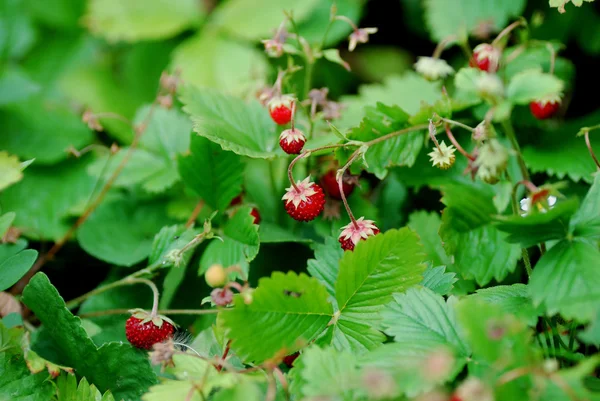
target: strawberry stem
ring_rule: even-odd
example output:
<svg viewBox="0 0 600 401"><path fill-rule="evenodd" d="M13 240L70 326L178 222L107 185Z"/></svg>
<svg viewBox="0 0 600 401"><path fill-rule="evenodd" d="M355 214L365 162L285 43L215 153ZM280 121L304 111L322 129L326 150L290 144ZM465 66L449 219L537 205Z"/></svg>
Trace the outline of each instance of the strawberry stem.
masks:
<svg viewBox="0 0 600 401"><path fill-rule="evenodd" d="M165 315L195 315L216 314L221 311L217 309L161 309L163 310L158 310L158 314ZM130 314L130 309L113 309L109 310L104 310L85 313L77 315L82 318L87 318L103 316L114 315L125 315Z"/></svg>
<svg viewBox="0 0 600 401"><path fill-rule="evenodd" d="M448 124L455 125L471 132L475 131L475 129L467 125L457 121L439 116L438 114L434 114L434 118L436 118Z"/></svg>
<svg viewBox="0 0 600 401"><path fill-rule="evenodd" d="M352 20L345 16L341 15L336 15L334 18L334 20L344 21L350 25L354 31L355 32L359 31L357 26Z"/></svg>
<svg viewBox="0 0 600 401"><path fill-rule="evenodd" d="M223 364L225 361L226 357L227 357L230 350L231 340L228 340L226 347L221 358L222 363L221 363L220 363L216 366L216 370L219 372L221 371L223 367L222 362Z"/></svg>
<svg viewBox="0 0 600 401"><path fill-rule="evenodd" d="M517 159L522 175L523 180L530 181L529 173L521 152L520 147L517 141L515 132L510 121L511 120L504 120L502 123L505 133L517 155Z"/></svg>
<svg viewBox="0 0 600 401"><path fill-rule="evenodd" d="M351 144L332 144L334 145L328 145L321 147L306 150L294 158L291 162L288 167L288 178L291 184L296 191L299 192L299 190L293 178L292 171L295 164L301 159L308 156L312 153L323 150L339 148L340 147L344 147ZM358 144L352 144L356 146Z"/></svg>
<svg viewBox="0 0 600 401"><path fill-rule="evenodd" d="M291 129L293 133L295 130L295 123L296 105L296 101L294 98L291 103Z"/></svg>
<svg viewBox="0 0 600 401"><path fill-rule="evenodd" d="M393 132L374 139L370 141L364 143L364 147L365 146L369 147L376 144L387 140L391 138L412 132L417 131L423 130L428 128L428 124L420 124Z"/></svg>
<svg viewBox="0 0 600 401"><path fill-rule="evenodd" d="M584 136L585 142L589 152L596 165L599 170L600 168L600 163L593 150L589 137L589 131L585 131Z"/></svg>
<svg viewBox="0 0 600 401"><path fill-rule="evenodd" d="M432 58L437 59L439 59L442 53L449 44L457 40L457 36L455 35L451 35L438 43L432 55Z"/></svg>
<svg viewBox="0 0 600 401"><path fill-rule="evenodd" d="M527 25L526 21L522 18L511 24L499 33L497 37L492 41L491 45L494 46L504 37L510 33L513 30L518 27L522 25L525 26Z"/></svg>
<svg viewBox="0 0 600 401"><path fill-rule="evenodd" d="M343 190L343 184L342 180L345 172L351 165L361 154L361 148L357 148L346 163L342 168L337 171L336 175L336 179L340 193L341 198L348 215L352 223L357 230L360 229L352 212L347 201L345 194Z"/></svg>
<svg viewBox="0 0 600 401"><path fill-rule="evenodd" d="M550 74L554 74L555 67L556 53L556 52L554 48L551 43L547 43L546 46L547 48L550 53L550 68L549 72Z"/></svg>
<svg viewBox="0 0 600 401"><path fill-rule="evenodd" d="M452 133L450 129L450 127L448 123L446 123L445 126L446 133L449 139L459 152L465 156L467 158L472 161L476 161L476 158L467 152L462 147L455 138Z"/></svg>
<svg viewBox="0 0 600 401"><path fill-rule="evenodd" d="M153 318L158 316L159 295L159 291L157 287L151 280L140 278L128 278L124 283L125 285L138 284L145 284L149 286L153 292L153 305L150 317Z"/></svg>

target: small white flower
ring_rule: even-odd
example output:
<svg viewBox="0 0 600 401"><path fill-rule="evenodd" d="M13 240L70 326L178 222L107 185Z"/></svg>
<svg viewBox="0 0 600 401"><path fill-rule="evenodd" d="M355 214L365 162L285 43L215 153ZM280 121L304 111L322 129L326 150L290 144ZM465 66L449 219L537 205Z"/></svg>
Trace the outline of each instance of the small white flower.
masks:
<svg viewBox="0 0 600 401"><path fill-rule="evenodd" d="M506 169L508 161L508 152L497 139L492 138L480 147L477 158L474 162L474 165L478 168L477 175L482 181L493 184L499 181L500 176Z"/></svg>
<svg viewBox="0 0 600 401"><path fill-rule="evenodd" d="M438 147L434 147L433 151L427 154L430 156L430 161L433 162L433 166L435 166L443 170L449 169L453 165L455 161L456 156L454 154L456 150L453 145L447 146L442 140Z"/></svg>
<svg viewBox="0 0 600 401"><path fill-rule="evenodd" d="M484 98L498 98L503 96L504 92L504 87L502 82L500 78L495 74L491 74L483 72L477 77L475 81L475 85L480 96Z"/></svg>
<svg viewBox="0 0 600 401"><path fill-rule="evenodd" d="M416 71L427 79L430 80L437 80L441 78L445 78L450 75L454 74L454 70L445 60L431 57L419 57L417 61L414 65Z"/></svg>

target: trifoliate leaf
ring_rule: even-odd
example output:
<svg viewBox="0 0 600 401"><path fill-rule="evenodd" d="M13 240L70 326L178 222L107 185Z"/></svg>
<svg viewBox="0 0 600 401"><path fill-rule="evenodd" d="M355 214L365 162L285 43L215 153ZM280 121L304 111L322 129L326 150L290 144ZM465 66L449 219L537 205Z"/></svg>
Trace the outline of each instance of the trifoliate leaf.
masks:
<svg viewBox="0 0 600 401"><path fill-rule="evenodd" d="M560 202L554 206L547 213L534 213L524 216L517 215L507 216L497 216L494 218L495 222L495 227L499 230L508 234L505 238L506 242L519 244L525 248L550 240L565 238L568 234L569 221L576 211L579 204L578 200L576 198Z"/></svg>
<svg viewBox="0 0 600 401"><path fill-rule="evenodd" d="M128 41L133 42L143 40L162 39L174 36L192 25L198 24L204 12L200 4L193 0L177 0L169 2L164 2L160 0L130 0L124 3L117 0L91 0L88 4L85 22L91 32L112 41Z"/></svg>
<svg viewBox="0 0 600 401"><path fill-rule="evenodd" d="M509 0L498 3L494 0L427 0L424 2L425 10L425 20L429 29L431 36L434 41L439 42L453 35L458 35L462 37L470 33L481 24L487 23L491 23L494 31L499 31L507 25L511 18L522 14L526 2L523 0Z"/></svg>
<svg viewBox="0 0 600 401"><path fill-rule="evenodd" d="M365 155L366 169L381 178L385 177L388 167L405 165L410 167L414 164L423 144L423 131L415 131L396 136L376 144L370 146ZM396 106L389 107L381 103L377 103L377 108L367 107L365 117L359 126L355 128L347 135L349 139L367 142L407 127L409 115L400 108Z"/></svg>
<svg viewBox="0 0 600 401"><path fill-rule="evenodd" d="M532 301L528 293L528 287L524 284L514 284L512 285L500 285L478 290L475 294L469 295L469 298L475 298L497 306L504 312L513 314L525 320L530 326L534 326L540 313L533 305Z"/></svg>
<svg viewBox="0 0 600 401"><path fill-rule="evenodd" d="M173 222L165 216L165 204L159 201L139 202L131 198L118 197L111 201L102 203L92 214L78 230L77 239L81 247L87 252L99 259L121 266L131 266L145 259L151 253L153 237L163 226Z"/></svg>
<svg viewBox="0 0 600 401"><path fill-rule="evenodd" d="M423 248L418 240L418 236L407 227L400 230L393 229L369 238L365 241L359 241L353 252L345 252L340 262L338 276L335 286L335 295L341 316L334 330L334 344L341 345L345 344L354 345L352 349L364 351L381 344L374 339L384 340L373 328L378 326L379 313L391 299L394 292L402 292L422 281L425 268ZM336 336L345 336L345 340Z"/></svg>
<svg viewBox="0 0 600 401"><path fill-rule="evenodd" d="M600 237L600 174L596 174L593 183L586 196L582 202L578 211L573 216L571 221L570 228L575 236L597 239Z"/></svg>
<svg viewBox="0 0 600 401"><path fill-rule="evenodd" d="M87 334L81 324L81 320L71 314L57 290L52 285L45 274L37 273L23 291L23 301L35 314L45 327L52 328L46 332L53 341L60 361L52 361L73 367L79 375L84 376L102 392L110 390L116 399L138 399L143 392L147 391L148 387L156 382L156 377L150 366L147 356L127 344L119 343L108 343L98 349ZM102 365L102 369L97 368Z"/></svg>
<svg viewBox="0 0 600 401"><path fill-rule="evenodd" d="M282 153L278 150L277 137L274 130L274 124L270 119L268 111L255 100L247 103L240 99L220 94L212 90L205 89L201 91L194 87L188 86L181 90L181 100L184 104L184 111L190 115L194 124L194 131L200 135L220 145L225 150L230 150L240 155L258 158L273 158Z"/></svg>
<svg viewBox="0 0 600 401"><path fill-rule="evenodd" d="M516 74L511 80L507 87L506 92L507 98L512 102L516 104L527 104L532 101L540 100L552 95L558 95L563 91L564 85L562 81L552 74L542 72L538 69L530 69Z"/></svg>
<svg viewBox="0 0 600 401"><path fill-rule="evenodd" d="M242 190L244 165L240 157L235 153L223 150L220 146L192 132L190 154L178 157L179 172L185 184L196 193L210 206L216 210L224 211L235 197L240 194Z"/></svg>
<svg viewBox="0 0 600 401"><path fill-rule="evenodd" d="M566 318L575 318L581 321L587 321L594 317L594 312L600 308L600 270L596 268L600 259L600 252L597 247L587 242L576 240L571 241L563 240L555 245L544 254L537 263L529 281L529 293L535 306L541 305L549 316L559 313Z"/></svg>
<svg viewBox="0 0 600 401"><path fill-rule="evenodd" d="M241 295L234 296L235 306L230 310L225 310L220 313L227 331L227 336L232 340L231 347L243 360L260 362L270 358L281 352L286 356L301 348L323 331L333 315L332 305L327 301L328 295L326 289L317 279L308 277L304 274L274 272L271 277L261 278L257 287L251 295L252 301L247 305ZM256 341L258 335L262 338L260 342Z"/></svg>
<svg viewBox="0 0 600 401"><path fill-rule="evenodd" d="M253 90L262 82L267 73L267 66L266 57L258 50L249 44L229 39L214 31L203 30L202 32L184 41L174 50L171 64L172 70L180 70L182 78L188 83L203 88L207 87L217 89L227 93L238 95L244 95Z"/></svg>
<svg viewBox="0 0 600 401"><path fill-rule="evenodd" d="M493 192L483 185L465 184L453 184L442 187L443 195L442 202L447 206L442 213L442 222L440 233L447 254L454 257L454 268L464 279L475 279L479 285L485 285L493 279L502 280L509 272L514 271L521 252L518 246L507 243L504 239L505 235L496 229L491 223L492 216L497 214L493 201Z"/></svg>
<svg viewBox="0 0 600 401"><path fill-rule="evenodd" d="M322 349L313 345L303 351L300 357L294 363L294 368L289 372L292 379L290 391L297 399L303 399L332 396L345 400L351 399L358 380L360 378L356 359L352 354L345 351L338 351L331 347Z"/></svg>

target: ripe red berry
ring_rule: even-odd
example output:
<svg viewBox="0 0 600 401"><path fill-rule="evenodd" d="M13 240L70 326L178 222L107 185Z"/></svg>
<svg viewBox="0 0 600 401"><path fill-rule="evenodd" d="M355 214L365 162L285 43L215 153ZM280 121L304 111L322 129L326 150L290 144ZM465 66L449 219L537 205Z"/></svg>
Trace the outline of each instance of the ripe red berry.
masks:
<svg viewBox="0 0 600 401"><path fill-rule="evenodd" d="M143 349L151 349L154 344L162 342L173 336L174 326L166 317L160 316L151 317L149 313L142 310L136 310L131 317L127 320L125 330L127 340L135 347Z"/></svg>
<svg viewBox="0 0 600 401"><path fill-rule="evenodd" d="M381 232L374 224L373 220L365 220L363 216L356 221L356 225L351 222L347 226L342 227L342 231L338 239L343 250L348 250L353 251L357 243L361 240L366 240L370 236L376 235Z"/></svg>
<svg viewBox="0 0 600 401"><path fill-rule="evenodd" d="M301 152L306 140L305 135L299 130L294 128L292 129L288 129L283 131L280 136L280 147L288 154L298 154Z"/></svg>
<svg viewBox="0 0 600 401"><path fill-rule="evenodd" d="M453 394L450 399L449 401L463 401L461 397L460 398L457 394Z"/></svg>
<svg viewBox="0 0 600 401"><path fill-rule="evenodd" d="M283 96L276 96L269 102L268 106L269 112L273 121L279 125L283 125L287 124L291 121L292 113L292 104L293 98L287 94Z"/></svg>
<svg viewBox="0 0 600 401"><path fill-rule="evenodd" d="M336 180L336 170L329 170L325 175L321 177L320 183L325 191L330 197L334 199L340 200L342 199L338 184ZM356 185L352 182L348 182L348 175L344 174L344 176L342 179L342 186L345 197L348 197L353 191Z"/></svg>
<svg viewBox="0 0 600 401"><path fill-rule="evenodd" d="M483 43L475 47L474 51L473 56L469 63L471 67L476 67L481 70L486 72L495 73L498 69L500 62L501 54L500 50L487 43Z"/></svg>
<svg viewBox="0 0 600 401"><path fill-rule="evenodd" d="M253 208L250 213L254 218L254 224L259 224L261 220L261 217L259 212L257 208Z"/></svg>
<svg viewBox="0 0 600 401"><path fill-rule="evenodd" d="M241 194L237 196L231 201L229 206L233 206L238 205L242 203L242 194Z"/></svg>
<svg viewBox="0 0 600 401"><path fill-rule="evenodd" d="M308 177L302 181L296 183L297 190L292 186L286 189L286 193L283 197L286 212L293 218L298 221L310 221L317 217L324 209L325 201L325 196L321 187L314 183L309 181L311 177Z"/></svg>
<svg viewBox="0 0 600 401"><path fill-rule="evenodd" d="M529 104L531 112L536 119L541 120L550 118L555 115L560 107L560 98L552 98L554 99L542 100L534 101Z"/></svg>
<svg viewBox="0 0 600 401"><path fill-rule="evenodd" d="M295 353L288 355L283 358L283 361L286 366L292 369L293 363L298 357L300 355L299 352L295 352Z"/></svg>

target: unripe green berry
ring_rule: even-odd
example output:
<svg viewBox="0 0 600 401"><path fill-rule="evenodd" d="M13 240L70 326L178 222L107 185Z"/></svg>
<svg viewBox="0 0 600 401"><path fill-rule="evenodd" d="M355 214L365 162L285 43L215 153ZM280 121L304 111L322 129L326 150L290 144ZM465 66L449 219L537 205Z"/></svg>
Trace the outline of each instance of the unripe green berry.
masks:
<svg viewBox="0 0 600 401"><path fill-rule="evenodd" d="M226 271L221 264L214 264L209 267L205 273L205 279L207 283L210 287L222 287L227 281L228 276Z"/></svg>

